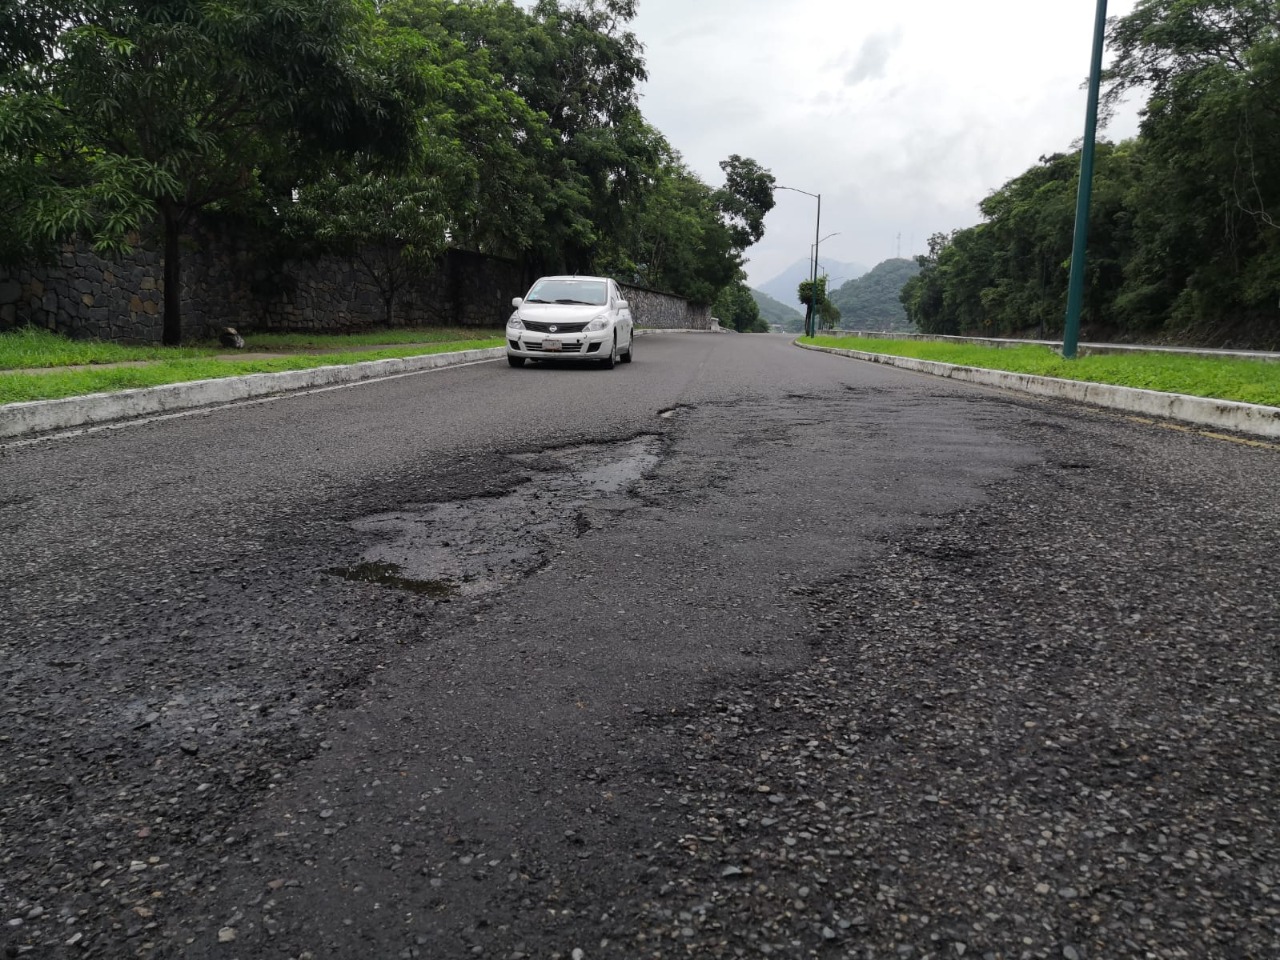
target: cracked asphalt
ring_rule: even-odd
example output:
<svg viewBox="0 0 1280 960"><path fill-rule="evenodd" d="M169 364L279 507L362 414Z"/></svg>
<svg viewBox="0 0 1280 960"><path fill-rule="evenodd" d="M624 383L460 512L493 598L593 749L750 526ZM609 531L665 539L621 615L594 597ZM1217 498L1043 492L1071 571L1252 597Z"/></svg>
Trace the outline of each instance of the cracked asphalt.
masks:
<svg viewBox="0 0 1280 960"><path fill-rule="evenodd" d="M0 449L0 957L289 958L661 958L694 957L1272 958L1280 955L1280 850L1277 843L1280 450L797 350L775 336L649 335L634 362L611 371L483 364Z"/></svg>

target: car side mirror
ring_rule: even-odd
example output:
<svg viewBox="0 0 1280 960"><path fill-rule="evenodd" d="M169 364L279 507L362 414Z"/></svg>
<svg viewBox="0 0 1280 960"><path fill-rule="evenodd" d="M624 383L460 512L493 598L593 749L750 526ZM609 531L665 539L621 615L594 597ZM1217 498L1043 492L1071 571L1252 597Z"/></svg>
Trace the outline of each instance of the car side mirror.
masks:
<svg viewBox="0 0 1280 960"><path fill-rule="evenodd" d="M629 310L630 306L629 301L625 300L619 300L617 303L617 308L620 310Z"/></svg>
<svg viewBox="0 0 1280 960"><path fill-rule="evenodd" d="M513 307L518 309L523 303L523 298L519 297L512 298L511 304Z"/></svg>

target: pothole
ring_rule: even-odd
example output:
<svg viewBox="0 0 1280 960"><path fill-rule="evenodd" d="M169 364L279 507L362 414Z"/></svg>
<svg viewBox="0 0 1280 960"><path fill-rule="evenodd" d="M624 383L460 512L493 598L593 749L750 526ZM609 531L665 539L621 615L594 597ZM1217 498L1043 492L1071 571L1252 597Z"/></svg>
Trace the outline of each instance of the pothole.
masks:
<svg viewBox="0 0 1280 960"><path fill-rule="evenodd" d="M458 594L460 584L444 580L417 580L403 576L400 566L391 563L363 562L350 567L329 569L329 573L354 582L376 583L406 590L438 600L446 600Z"/></svg>
<svg viewBox="0 0 1280 960"><path fill-rule="evenodd" d="M353 529L374 541L356 564L328 571L345 579L407 590L439 601L479 595L520 579L542 565L553 541L582 533L582 511L589 506L602 506L596 516L615 517L632 505L628 490L659 463L659 439L652 436L615 444L587 445L512 456L513 461L532 472L528 480L502 497L483 497L437 504L410 505L400 510L371 516L352 523Z"/></svg>

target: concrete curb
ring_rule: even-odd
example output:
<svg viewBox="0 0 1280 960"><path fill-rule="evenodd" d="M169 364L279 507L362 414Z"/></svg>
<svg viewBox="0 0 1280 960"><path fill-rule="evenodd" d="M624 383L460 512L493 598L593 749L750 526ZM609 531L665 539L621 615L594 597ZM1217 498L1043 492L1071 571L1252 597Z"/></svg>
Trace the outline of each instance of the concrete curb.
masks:
<svg viewBox="0 0 1280 960"><path fill-rule="evenodd" d="M340 385L504 357L506 347L498 347L320 367L302 370L228 377L43 401L33 401L0 406L0 439L9 439L77 427L218 405L312 388Z"/></svg>
<svg viewBox="0 0 1280 960"><path fill-rule="evenodd" d="M894 366L904 369L981 385L1018 391L1035 395L1068 400L1151 417L1164 418L1271 439L1280 439L1280 408L1275 407L1103 384L1014 373L836 348L796 343L801 348Z"/></svg>

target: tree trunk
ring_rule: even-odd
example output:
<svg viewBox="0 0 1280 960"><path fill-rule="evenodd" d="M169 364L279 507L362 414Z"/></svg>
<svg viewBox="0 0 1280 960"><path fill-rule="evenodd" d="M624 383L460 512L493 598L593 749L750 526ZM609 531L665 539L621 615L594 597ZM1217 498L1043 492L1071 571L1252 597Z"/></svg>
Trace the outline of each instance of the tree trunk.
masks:
<svg viewBox="0 0 1280 960"><path fill-rule="evenodd" d="M180 238L182 219L170 204L162 204L163 230L164 240L162 341L164 345L178 345L182 338L181 305L181 267Z"/></svg>

